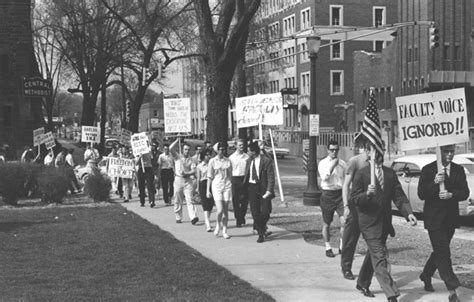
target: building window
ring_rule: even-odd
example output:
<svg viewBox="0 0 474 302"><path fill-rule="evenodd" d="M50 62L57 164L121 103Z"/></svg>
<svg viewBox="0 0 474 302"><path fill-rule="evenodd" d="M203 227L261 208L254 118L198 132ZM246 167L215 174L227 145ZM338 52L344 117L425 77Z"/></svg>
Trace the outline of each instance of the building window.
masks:
<svg viewBox="0 0 474 302"><path fill-rule="evenodd" d="M373 51L376 52L382 52L382 51L385 46L385 41L377 40L375 41L374 42L373 47Z"/></svg>
<svg viewBox="0 0 474 302"><path fill-rule="evenodd" d="M390 87L386 87L386 107L387 109L391 109L392 105L391 107L391 94L392 88Z"/></svg>
<svg viewBox="0 0 474 302"><path fill-rule="evenodd" d="M412 62L412 50L413 49L409 48L407 50L407 62Z"/></svg>
<svg viewBox="0 0 474 302"><path fill-rule="evenodd" d="M158 117L158 110L153 110L153 117Z"/></svg>
<svg viewBox="0 0 474 302"><path fill-rule="evenodd" d="M341 41L339 40L331 40L331 43L334 43L336 44L332 44L331 47L331 60L343 60L343 42L340 42ZM336 43L334 42L338 42L340 43Z"/></svg>
<svg viewBox="0 0 474 302"><path fill-rule="evenodd" d="M8 79L10 72L10 64L9 55L5 54L1 54L3 55L0 55L0 79L5 80L3 79Z"/></svg>
<svg viewBox="0 0 474 302"><path fill-rule="evenodd" d="M340 70L331 70L331 78L330 76L331 81L330 85L331 89L331 95L343 95L344 93L344 89L343 85L344 79L344 71Z"/></svg>
<svg viewBox="0 0 474 302"><path fill-rule="evenodd" d="M269 40L276 39L280 38L279 23L280 22L275 22L269 25L269 31L268 29L269 35Z"/></svg>
<svg viewBox="0 0 474 302"><path fill-rule="evenodd" d="M455 45L454 48L454 56L453 60L461 60L461 49L460 45Z"/></svg>
<svg viewBox="0 0 474 302"><path fill-rule="evenodd" d="M301 11L301 30L307 29L311 27L311 21L310 8L307 8Z"/></svg>
<svg viewBox="0 0 474 302"><path fill-rule="evenodd" d="M373 7L373 26L376 27L381 26L386 24L385 7Z"/></svg>
<svg viewBox="0 0 474 302"><path fill-rule="evenodd" d="M449 44L445 44L443 47L443 56L444 60L449 60L450 58L450 54L449 56L450 49Z"/></svg>
<svg viewBox="0 0 474 302"><path fill-rule="evenodd" d="M300 54L300 61L301 63L310 61L309 60L309 54L307 50L307 46L306 42L302 42L300 45L300 50L299 48Z"/></svg>
<svg viewBox="0 0 474 302"><path fill-rule="evenodd" d="M301 94L304 95L309 95L310 93L310 72L304 72L306 73L301 73L300 78L301 76L301 84L300 82L301 88Z"/></svg>
<svg viewBox="0 0 474 302"><path fill-rule="evenodd" d="M343 26L343 6L339 5L330 5L330 25L333 26Z"/></svg>
<svg viewBox="0 0 474 302"><path fill-rule="evenodd" d="M381 108L385 109L387 108L386 105L386 101L385 88L380 88L379 93Z"/></svg>
<svg viewBox="0 0 474 302"><path fill-rule="evenodd" d="M276 93L280 91L279 86L279 81L277 80L273 80L275 81L270 81L270 93Z"/></svg>
<svg viewBox="0 0 474 302"><path fill-rule="evenodd" d="M12 121L12 107L10 106L3 106L3 126L6 128L10 128L13 126Z"/></svg>
<svg viewBox="0 0 474 302"><path fill-rule="evenodd" d="M363 109L361 110L365 110L367 106L368 100L368 96L367 89L363 89L362 94L362 103Z"/></svg>
<svg viewBox="0 0 474 302"><path fill-rule="evenodd" d="M283 36L287 36L291 35L295 33L295 15L292 15L283 19Z"/></svg>

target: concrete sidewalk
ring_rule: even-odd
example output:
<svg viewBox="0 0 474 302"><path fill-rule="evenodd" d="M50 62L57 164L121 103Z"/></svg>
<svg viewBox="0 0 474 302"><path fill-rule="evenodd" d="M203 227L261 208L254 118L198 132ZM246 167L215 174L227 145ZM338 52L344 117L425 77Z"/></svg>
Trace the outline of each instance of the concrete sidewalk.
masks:
<svg viewBox="0 0 474 302"><path fill-rule="evenodd" d="M262 244L256 243L257 237L252 234L252 221L247 213L247 225L242 228L235 228L235 222L231 211L228 234L233 238L226 240L221 237L216 238L213 233L206 232L202 219L203 215L201 206L198 206L200 220L196 225L192 225L187 218L187 212L184 208L184 220L182 224L176 224L173 207L166 207L159 202L158 206L154 208L140 206L138 202L121 203L126 209L135 213L173 235L177 239L184 242L204 256L224 267L237 276L270 295L277 301L386 301L386 298L374 276L371 288L376 298L366 298L355 289L356 281L343 279L340 268L340 256L329 258L324 256L325 250L324 246L317 246L306 243L300 235L272 226L268 229L274 233ZM443 282L438 279L433 279L434 293L424 292L422 283L418 278L421 268L412 267L392 266L392 275L399 287L401 294L398 301L448 301L448 293ZM458 293L461 301L474 301L474 291L464 288L459 288ZM364 257L356 254L352 272L357 273ZM215 224L215 211L211 217L213 225Z"/></svg>

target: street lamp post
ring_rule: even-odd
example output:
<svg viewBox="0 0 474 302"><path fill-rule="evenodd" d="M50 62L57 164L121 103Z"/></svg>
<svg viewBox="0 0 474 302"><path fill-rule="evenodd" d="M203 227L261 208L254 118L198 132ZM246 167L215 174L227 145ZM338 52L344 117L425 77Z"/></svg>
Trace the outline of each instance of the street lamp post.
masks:
<svg viewBox="0 0 474 302"><path fill-rule="evenodd" d="M308 177L307 187L303 195L303 205L312 205L314 206L319 205L321 193L318 186L317 179L317 136L310 136L309 156L307 165ZM317 114L316 105L316 61L321 42L321 37L317 35L313 28L311 34L307 38L307 46L309 53L310 62L311 66L310 77L311 82L310 87L310 115L314 115Z"/></svg>

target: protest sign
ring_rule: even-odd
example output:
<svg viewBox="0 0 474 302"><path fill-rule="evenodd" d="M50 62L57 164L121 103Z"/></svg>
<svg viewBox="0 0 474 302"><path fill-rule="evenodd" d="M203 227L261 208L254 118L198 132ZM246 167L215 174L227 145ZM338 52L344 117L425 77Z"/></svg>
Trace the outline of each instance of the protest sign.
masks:
<svg viewBox="0 0 474 302"><path fill-rule="evenodd" d="M43 142L45 130L45 128L43 127L36 129L33 130L33 146L38 146L42 144Z"/></svg>
<svg viewBox="0 0 474 302"><path fill-rule="evenodd" d="M45 133L43 138L43 142L45 145L47 149L51 149L55 147L56 146L55 142L54 137L51 131Z"/></svg>
<svg viewBox="0 0 474 302"><path fill-rule="evenodd" d="M99 127L87 126L82 126L82 130L81 141L83 142L100 143L100 129Z"/></svg>
<svg viewBox="0 0 474 302"><path fill-rule="evenodd" d="M449 90L399 97L396 98L396 108L398 120L400 149L403 151L416 149L427 148L451 144L461 143L469 141L469 136L467 114L467 104L463 87Z"/></svg>
<svg viewBox="0 0 474 302"><path fill-rule="evenodd" d="M259 94L246 97L236 98L236 104L235 109L236 113L237 127L239 128L255 126L259 124L266 125L283 125L283 105L281 93L275 93L273 94Z"/></svg>
<svg viewBox="0 0 474 302"><path fill-rule="evenodd" d="M182 133L191 132L191 113L190 98L176 98L174 99L164 99L164 115L165 133Z"/></svg>
<svg viewBox="0 0 474 302"><path fill-rule="evenodd" d="M150 153L150 150L148 138L147 134L144 132L140 132L142 133L133 134L131 137L131 143L132 149L134 156L138 156L144 154Z"/></svg>
<svg viewBox="0 0 474 302"><path fill-rule="evenodd" d="M128 146L132 145L130 143L131 137L133 133L130 131L126 129L122 128L121 130L120 137L120 143L123 145Z"/></svg>
<svg viewBox="0 0 474 302"><path fill-rule="evenodd" d="M133 175L133 173L135 169L135 162L133 159L129 159L113 157L108 157L108 169L107 173L109 177L118 177L131 179Z"/></svg>

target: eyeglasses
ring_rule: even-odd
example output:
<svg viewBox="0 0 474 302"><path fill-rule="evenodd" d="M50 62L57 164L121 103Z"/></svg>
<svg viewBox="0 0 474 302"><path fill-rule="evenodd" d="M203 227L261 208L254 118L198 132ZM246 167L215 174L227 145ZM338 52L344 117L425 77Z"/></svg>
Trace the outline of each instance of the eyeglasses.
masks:
<svg viewBox="0 0 474 302"><path fill-rule="evenodd" d="M329 149L330 152L337 152L340 150L338 149Z"/></svg>
<svg viewBox="0 0 474 302"><path fill-rule="evenodd" d="M227 149L225 148L220 148L217 150L224 151Z"/></svg>

